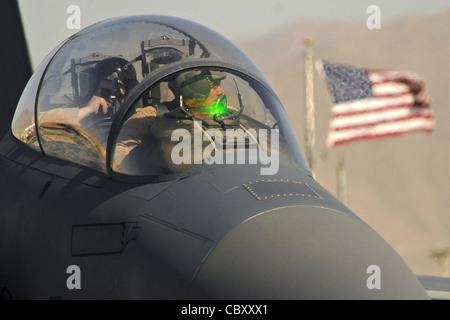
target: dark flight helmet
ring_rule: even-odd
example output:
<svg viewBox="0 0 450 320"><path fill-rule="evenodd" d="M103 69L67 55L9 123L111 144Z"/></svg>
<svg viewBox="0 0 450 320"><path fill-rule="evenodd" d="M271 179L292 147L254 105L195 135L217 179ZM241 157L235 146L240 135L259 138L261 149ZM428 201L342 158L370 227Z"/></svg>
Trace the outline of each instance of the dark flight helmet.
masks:
<svg viewBox="0 0 450 320"><path fill-rule="evenodd" d="M96 80L96 86L93 88L97 88L102 80L109 80L112 84L111 88L101 88L101 96L105 98L108 96L115 96L119 101L123 99L124 95L120 89L121 87L125 89L125 94L133 87L138 84L135 68L125 59L118 57L111 57L103 60L98 63L95 68Z"/></svg>

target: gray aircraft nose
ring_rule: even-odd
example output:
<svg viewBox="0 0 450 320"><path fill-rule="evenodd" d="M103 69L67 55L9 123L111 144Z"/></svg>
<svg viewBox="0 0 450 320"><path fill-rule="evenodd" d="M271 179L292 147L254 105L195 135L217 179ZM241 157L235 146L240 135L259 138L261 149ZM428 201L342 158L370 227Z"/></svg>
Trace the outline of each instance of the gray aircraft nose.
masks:
<svg viewBox="0 0 450 320"><path fill-rule="evenodd" d="M295 206L276 209L259 214L242 223L225 236L212 251L200 269L193 284L214 299L428 299L426 292L410 269L395 251L374 231L364 223L351 215L325 208L308 206Z"/></svg>

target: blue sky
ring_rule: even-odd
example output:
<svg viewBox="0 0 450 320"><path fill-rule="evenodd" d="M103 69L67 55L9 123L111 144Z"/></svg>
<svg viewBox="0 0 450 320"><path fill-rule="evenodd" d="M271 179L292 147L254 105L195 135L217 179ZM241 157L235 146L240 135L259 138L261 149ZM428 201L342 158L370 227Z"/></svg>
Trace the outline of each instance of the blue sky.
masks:
<svg viewBox="0 0 450 320"><path fill-rule="evenodd" d="M71 5L77 5L80 9L81 29L93 23L112 17L139 14L160 14L180 17L195 21L211 28L227 37L232 41L244 37L253 37L267 32L272 29L296 22L321 22L340 21L365 24L369 15L366 11L369 5L377 5L380 9L382 22L408 15L423 14L432 14L445 10L450 10L450 1L446 0L389 0L239 0L122 0L19 0L19 2L32 61L34 67L59 43L77 31L68 29L66 23L69 16L66 9Z"/></svg>

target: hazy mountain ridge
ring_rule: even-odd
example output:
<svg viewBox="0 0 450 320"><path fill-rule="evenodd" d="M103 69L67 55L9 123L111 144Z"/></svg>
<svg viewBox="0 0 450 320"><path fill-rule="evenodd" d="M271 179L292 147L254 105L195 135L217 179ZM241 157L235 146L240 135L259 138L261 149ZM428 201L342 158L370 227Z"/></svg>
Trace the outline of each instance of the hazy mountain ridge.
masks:
<svg viewBox="0 0 450 320"><path fill-rule="evenodd" d="M285 106L300 142L304 147L304 49L303 40L307 37L314 38L314 58L345 63L361 67L402 70L415 72L425 79L433 100L432 105L436 119L436 129L430 134L422 133L411 133L398 137L350 144L326 150L326 141L331 105L330 95L323 80L315 72L316 141L314 170L318 181L336 195L336 167L339 159L345 159L348 183L348 206L387 240L409 264L416 274L438 274L438 264L430 258L431 250L438 250L450 247L450 200L449 193L450 172L448 168L450 161L450 107L447 96L450 85L450 10L433 16L413 16L381 23L381 30L368 30L365 23L357 24L332 23L322 24L301 22L278 29L260 38L237 41L238 45L252 58L265 74ZM450 277L450 269L446 275Z"/></svg>

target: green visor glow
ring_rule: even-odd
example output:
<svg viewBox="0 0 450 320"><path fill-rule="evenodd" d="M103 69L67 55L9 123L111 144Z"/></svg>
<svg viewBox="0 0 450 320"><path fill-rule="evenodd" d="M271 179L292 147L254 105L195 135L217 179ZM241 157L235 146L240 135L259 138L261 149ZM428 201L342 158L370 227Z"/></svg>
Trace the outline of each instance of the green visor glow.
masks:
<svg viewBox="0 0 450 320"><path fill-rule="evenodd" d="M191 108L189 108L189 110L194 116L203 117L212 117L216 115L225 115L229 114L230 110L228 109L227 102L227 98L226 94L223 94L219 96L219 97L212 106L206 106Z"/></svg>

